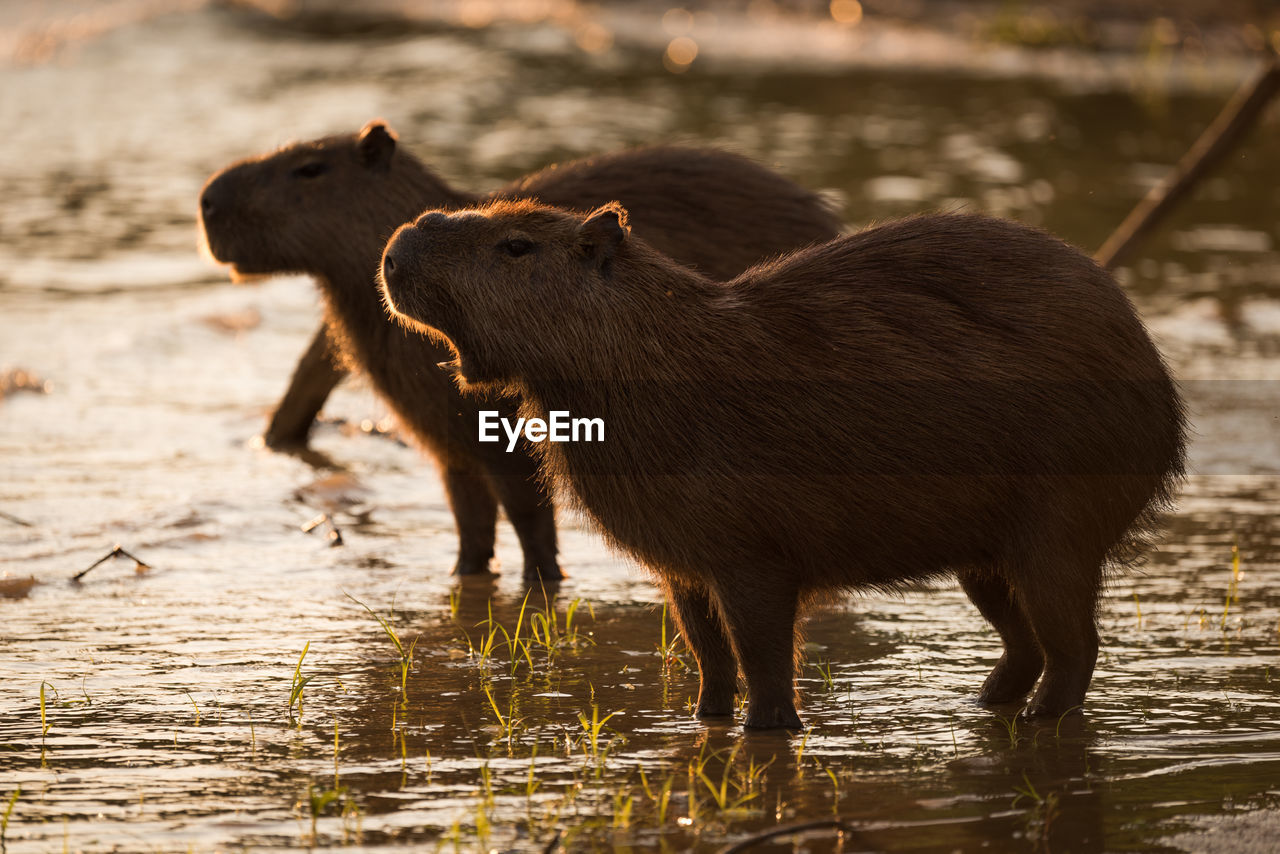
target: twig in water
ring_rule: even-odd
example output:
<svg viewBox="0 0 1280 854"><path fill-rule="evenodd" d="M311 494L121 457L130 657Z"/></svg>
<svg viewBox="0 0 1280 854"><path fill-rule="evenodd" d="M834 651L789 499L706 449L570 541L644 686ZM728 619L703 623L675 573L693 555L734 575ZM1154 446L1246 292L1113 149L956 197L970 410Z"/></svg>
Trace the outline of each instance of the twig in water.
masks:
<svg viewBox="0 0 1280 854"><path fill-rule="evenodd" d="M1 511L0 512L0 518L17 525L24 527L34 527L33 524L11 514Z"/></svg>
<svg viewBox="0 0 1280 854"><path fill-rule="evenodd" d="M328 532L327 536L331 547L338 547L343 545L343 539L340 531L330 516L326 513L318 516L302 526L301 530L305 533L310 533L318 527L324 525L328 527Z"/></svg>
<svg viewBox="0 0 1280 854"><path fill-rule="evenodd" d="M72 581L78 581L89 572L109 560L119 557L125 557L133 560L136 565L135 569L151 569L150 565L146 563L117 544L109 553L72 577Z"/></svg>
<svg viewBox="0 0 1280 854"><path fill-rule="evenodd" d="M1096 262L1109 269L1114 269L1127 258L1143 236L1152 230L1217 164L1238 147L1239 143L1265 112L1266 105L1280 90L1280 56L1270 50L1269 63L1254 79L1241 87L1173 169L1136 206L1095 255Z"/></svg>
<svg viewBox="0 0 1280 854"><path fill-rule="evenodd" d="M754 835L733 845L722 849L721 854L737 854L769 840L779 837L815 830L829 828L835 829L841 836L852 836L858 843L860 847L868 848L866 840L845 822L839 819L828 819L785 826Z"/></svg>

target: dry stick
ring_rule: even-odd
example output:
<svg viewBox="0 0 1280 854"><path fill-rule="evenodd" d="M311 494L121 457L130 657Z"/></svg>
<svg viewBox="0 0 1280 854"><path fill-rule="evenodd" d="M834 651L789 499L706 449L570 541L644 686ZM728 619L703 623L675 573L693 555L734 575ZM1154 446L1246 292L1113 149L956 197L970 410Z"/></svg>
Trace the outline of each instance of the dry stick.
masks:
<svg viewBox="0 0 1280 854"><path fill-rule="evenodd" d="M141 568L151 568L149 565L124 549L118 543L109 553L95 562L90 566L73 576L71 581L78 581L89 572L98 566L114 558L122 556L134 560L137 566Z"/></svg>
<svg viewBox="0 0 1280 854"><path fill-rule="evenodd" d="M327 526L328 530L328 539L331 547L343 546L343 539L340 531L328 513L316 517L301 527L302 532L309 533L322 524Z"/></svg>
<svg viewBox="0 0 1280 854"><path fill-rule="evenodd" d="M1162 179L1130 213L1095 255L1095 261L1109 269L1113 269L1124 261L1142 237L1152 230L1183 197L1238 144L1257 121L1267 104L1280 88L1280 56L1272 51L1269 66L1251 82L1240 88L1209 127L1201 135L1173 169Z"/></svg>
<svg viewBox="0 0 1280 854"><path fill-rule="evenodd" d="M841 833L852 836L860 842L864 841L855 830L843 821L836 819L828 819L786 826L752 836L740 842L721 850L721 854L737 854L757 845L777 837L795 834L813 830L832 828L837 830Z"/></svg>

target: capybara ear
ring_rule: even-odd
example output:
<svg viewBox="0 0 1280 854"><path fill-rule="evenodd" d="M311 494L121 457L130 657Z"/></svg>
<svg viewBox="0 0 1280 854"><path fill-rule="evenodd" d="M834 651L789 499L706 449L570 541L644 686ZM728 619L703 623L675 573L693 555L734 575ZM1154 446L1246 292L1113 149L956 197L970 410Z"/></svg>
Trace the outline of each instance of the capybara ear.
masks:
<svg viewBox="0 0 1280 854"><path fill-rule="evenodd" d="M577 232L578 244L586 257L602 267L611 260L617 248L625 239L630 231L627 221L627 213L618 201L610 203L592 212L579 227Z"/></svg>
<svg viewBox="0 0 1280 854"><path fill-rule="evenodd" d="M375 120L368 123L362 130L358 139L357 148L362 161L369 168L387 169L391 158L396 146L396 135L382 120Z"/></svg>

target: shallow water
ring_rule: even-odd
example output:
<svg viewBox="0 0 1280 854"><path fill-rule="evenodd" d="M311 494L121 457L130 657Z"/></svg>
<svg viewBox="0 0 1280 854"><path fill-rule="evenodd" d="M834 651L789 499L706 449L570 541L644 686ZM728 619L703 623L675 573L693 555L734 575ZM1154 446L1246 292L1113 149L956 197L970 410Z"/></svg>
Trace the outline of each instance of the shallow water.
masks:
<svg viewBox="0 0 1280 854"><path fill-rule="evenodd" d="M1095 247L1219 108L1229 91L1182 68L1165 87L1158 68L1132 88L1047 74L933 73L834 65L800 73L742 56L671 75L655 52L624 44L598 57L580 53L557 29L380 28L361 38L307 35L247 13L205 8L125 24L61 46L48 60L4 69L0 110L8 136L0 167L0 370L26 368L36 380L7 378L0 406L0 590L0 799L21 787L4 835L9 851L206 850L349 845L540 850L558 834L566 850L716 847L782 824L840 816L856 827L842 850L1198 850L1266 835L1280 809L1280 730L1273 670L1280 641L1280 404L1280 165L1269 154L1276 113L1120 275L1172 362L1194 410L1193 474L1161 548L1138 573L1115 579L1104 601L1101 656L1086 716L1036 726L972 703L999 643L955 586L856 598L809 621L802 734L760 734L688 717L697 679L678 655L662 656L663 618L655 588L572 517L562 523L567 582L547 601L521 587L517 573L459 587L447 575L455 550L452 523L432 464L376 428L386 410L358 383L338 390L313 443L335 468L266 452L253 443L319 317L313 286L300 278L237 287L195 252L194 201L204 177L235 157L386 116L407 144L461 186L484 188L558 158L673 138L742 150L843 201L850 225L920 209L973 207L1041 224L1084 247ZM833 850L830 829L755 850ZM412 654L402 694L400 653L361 601L387 619ZM342 547L300 526L327 511L342 532ZM503 631L526 638L552 614L559 633L521 650ZM118 543L150 566L115 559L69 581ZM507 529L499 551L508 568L521 564ZM289 703L296 670L306 682L300 706ZM605 723L591 746L592 709Z"/></svg>

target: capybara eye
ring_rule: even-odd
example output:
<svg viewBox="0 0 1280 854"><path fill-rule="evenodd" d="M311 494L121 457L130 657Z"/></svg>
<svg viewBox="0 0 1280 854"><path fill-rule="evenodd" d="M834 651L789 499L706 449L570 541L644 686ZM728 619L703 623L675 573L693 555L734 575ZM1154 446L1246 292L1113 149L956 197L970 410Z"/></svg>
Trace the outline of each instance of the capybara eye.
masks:
<svg viewBox="0 0 1280 854"><path fill-rule="evenodd" d="M323 174L328 171L328 165L322 161L310 161L294 169L292 173L295 177L304 178L314 178Z"/></svg>
<svg viewBox="0 0 1280 854"><path fill-rule="evenodd" d="M530 240L522 238L511 238L502 241L498 248L512 257L518 257L526 254L534 248L535 244Z"/></svg>

